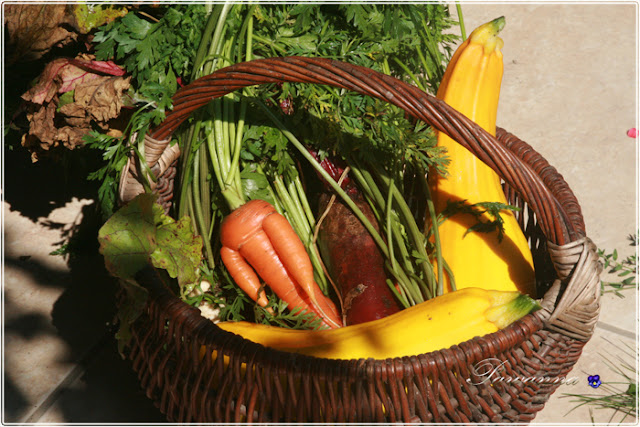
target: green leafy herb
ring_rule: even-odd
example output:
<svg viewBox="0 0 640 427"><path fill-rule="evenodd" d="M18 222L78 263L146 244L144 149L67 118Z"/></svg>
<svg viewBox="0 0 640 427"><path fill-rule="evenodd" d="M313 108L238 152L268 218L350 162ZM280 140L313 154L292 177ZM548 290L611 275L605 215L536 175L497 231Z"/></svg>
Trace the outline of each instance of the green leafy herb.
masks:
<svg viewBox="0 0 640 427"><path fill-rule="evenodd" d="M288 311L286 303L273 297L267 307L273 310L273 314L269 313L265 308L255 306L255 310L254 315L257 323L274 325L290 329L318 329L321 325L321 320L315 314L300 310Z"/></svg>
<svg viewBox="0 0 640 427"><path fill-rule="evenodd" d="M116 62L121 63L132 76L138 99L156 102L156 108L163 109L169 108L171 104L170 99L177 88L177 77L181 75L186 82L192 66L194 57L202 35L207 15L207 7L203 5L177 4L165 9L161 18L154 22L134 12L130 12L122 18L100 28L93 40L97 45L95 51L98 60L115 59Z"/></svg>
<svg viewBox="0 0 640 427"><path fill-rule="evenodd" d="M110 217L114 213L117 201L118 185L121 172L127 161L127 153L123 137L115 137L102 134L96 131L92 131L84 137L85 147L102 151L102 157L104 162L104 166L88 175L87 179L100 181L100 186L98 190L98 198L102 215L105 220Z"/></svg>
<svg viewBox="0 0 640 427"><path fill-rule="evenodd" d="M131 103L130 107L137 108L126 129L123 137L111 137L95 131L84 137L86 145L91 148L103 151L104 166L89 175L88 179L101 181L98 196L104 219L110 217L114 211L120 174L127 160L128 148L126 142L130 135L137 135L137 139L132 143L140 143L148 129L161 123L165 116L165 111L172 108L171 98L178 87L178 76L186 83L189 79L189 75L207 16L207 7L203 5L189 5L177 4L167 8L158 8L163 14L160 19L154 20L133 11L99 28L94 37L95 53L98 60L113 60L122 65L132 77L130 95Z"/></svg>
<svg viewBox="0 0 640 427"><path fill-rule="evenodd" d="M70 253L70 246L67 242L59 248L55 250L50 252L49 255L56 256L64 256Z"/></svg>

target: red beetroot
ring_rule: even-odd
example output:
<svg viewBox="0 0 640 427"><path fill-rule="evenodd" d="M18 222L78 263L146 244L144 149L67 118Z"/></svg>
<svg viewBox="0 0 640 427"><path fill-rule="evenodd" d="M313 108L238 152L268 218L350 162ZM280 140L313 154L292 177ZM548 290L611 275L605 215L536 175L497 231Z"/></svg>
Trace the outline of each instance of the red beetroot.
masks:
<svg viewBox="0 0 640 427"><path fill-rule="evenodd" d="M384 265L384 258L373 238L349 207L336 198L321 225L318 236L318 244L328 271L341 293L343 304L343 318L346 325L352 325L382 318L402 310L386 281L387 277ZM348 184L342 186L377 230L377 222L371 208L354 184L345 180ZM321 164L332 176L337 181L343 169L338 167L326 158ZM325 211L331 198L331 194L323 193L319 200L320 214Z"/></svg>

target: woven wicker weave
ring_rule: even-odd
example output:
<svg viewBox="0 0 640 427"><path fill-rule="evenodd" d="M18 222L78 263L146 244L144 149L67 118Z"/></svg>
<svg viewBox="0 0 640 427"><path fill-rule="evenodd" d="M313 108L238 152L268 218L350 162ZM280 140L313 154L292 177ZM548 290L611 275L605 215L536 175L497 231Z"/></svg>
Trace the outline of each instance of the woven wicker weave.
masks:
<svg viewBox="0 0 640 427"><path fill-rule="evenodd" d="M599 311L599 275L601 270L593 243L587 238L579 204L560 174L527 144L500 128L495 138L443 102L407 84L365 68L327 59L287 57L237 64L200 79L181 89L174 97L174 109L148 137L147 161L159 178L157 190L167 210L170 205L177 150L171 147L171 155L165 154L171 134L194 111L214 98L249 85L288 81L337 86L388 101L452 137L496 171L505 182L505 191L510 202L522 208L518 218L532 249L538 282L550 284L542 302L543 308L502 330L440 351L409 357L380 360L327 360L270 350L218 328L172 294L162 273L149 269L140 273L138 280L151 291L145 312L133 326L133 336L126 349L145 391L171 422L425 422L520 422L532 420L570 371L593 332ZM124 172L123 187L136 179L137 169L132 161ZM135 196L141 187L133 191L121 187L123 200ZM500 373L489 382L486 375L494 367Z"/></svg>

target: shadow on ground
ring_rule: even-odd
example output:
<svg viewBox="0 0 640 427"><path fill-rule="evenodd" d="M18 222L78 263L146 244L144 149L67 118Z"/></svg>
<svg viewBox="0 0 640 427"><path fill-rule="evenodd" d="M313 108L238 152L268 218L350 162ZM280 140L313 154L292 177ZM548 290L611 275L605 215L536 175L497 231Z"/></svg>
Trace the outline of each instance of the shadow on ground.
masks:
<svg viewBox="0 0 640 427"><path fill-rule="evenodd" d="M144 395L129 361L123 360L118 353L113 324L117 284L105 270L102 257L98 252L97 233L102 221L94 203L83 205L81 222L68 231L63 224L44 221L54 209L64 206L73 199L95 199L97 192L97 183L86 180L86 175L90 170L91 162L81 158L88 153L77 152L69 155L66 161L43 160L33 164L28 153L18 147L10 150L5 143L5 167L4 198L11 208L41 226L61 230L60 248L67 243L68 252L65 256L68 271L55 270L23 254L5 254L4 263L6 267L32 278L42 286L64 289L51 309L51 317L35 313L22 313L4 325L5 343L10 343L13 337L35 341L44 334L55 335L67 346L66 359L58 362L77 365L72 372L33 413L35 402L30 402L21 391L29 385L19 383L12 374L11 367L5 365L4 380L4 422L17 422L27 414L32 413L27 422L37 422L53 405L67 423L158 423L167 421ZM5 291L5 312L11 310L13 294ZM10 237L12 230L5 231L5 237Z"/></svg>

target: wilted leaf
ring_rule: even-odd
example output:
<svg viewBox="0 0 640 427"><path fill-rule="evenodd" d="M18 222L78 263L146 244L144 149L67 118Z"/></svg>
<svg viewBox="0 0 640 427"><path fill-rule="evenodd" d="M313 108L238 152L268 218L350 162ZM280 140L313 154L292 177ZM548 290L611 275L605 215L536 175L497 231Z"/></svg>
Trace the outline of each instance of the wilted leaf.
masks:
<svg viewBox="0 0 640 427"><path fill-rule="evenodd" d="M35 141L36 146L38 141L44 141L40 145L42 149L47 150L54 144L48 136L57 132L54 123L54 119L56 112L56 106L53 104L49 104L27 114L27 118L31 125L28 134L23 135L22 145L27 147L31 146Z"/></svg>
<svg viewBox="0 0 640 427"><path fill-rule="evenodd" d="M86 118L86 109L82 106L74 102L73 96L71 97L71 101L64 104L59 107L56 112L64 116L65 116L65 122L72 126L79 127L83 127L89 124Z"/></svg>
<svg viewBox="0 0 640 427"><path fill-rule="evenodd" d="M94 3L88 4L78 2L73 6L73 16L75 19L75 23L74 27L81 33L84 34L88 33L92 30L128 13L128 9L124 5L102 4L98 4Z"/></svg>
<svg viewBox="0 0 640 427"><path fill-rule="evenodd" d="M97 126L104 132L109 132L114 120L119 117L123 104L124 93L130 87L130 77L122 77L125 71L110 61L94 61L92 56L83 55L73 59L63 58L55 60L48 64L35 86L21 97L27 101L27 119L30 125L28 133L23 136L22 145L32 152L32 158L35 162L42 153L60 145L70 149L84 145L83 137Z"/></svg>
<svg viewBox="0 0 640 427"><path fill-rule="evenodd" d="M130 87L129 78L102 76L98 78L84 83L76 87L74 97L76 105L84 109L88 118L104 123L119 116L123 104L122 95Z"/></svg>
<svg viewBox="0 0 640 427"><path fill-rule="evenodd" d="M42 104L46 102L50 102L55 95L64 93L73 90L78 86L98 78L103 74L117 76L124 76L124 70L111 61L95 61L88 59L84 59L89 57L83 58L59 58L49 63L41 74L36 85L21 96L25 100L37 104Z"/></svg>

